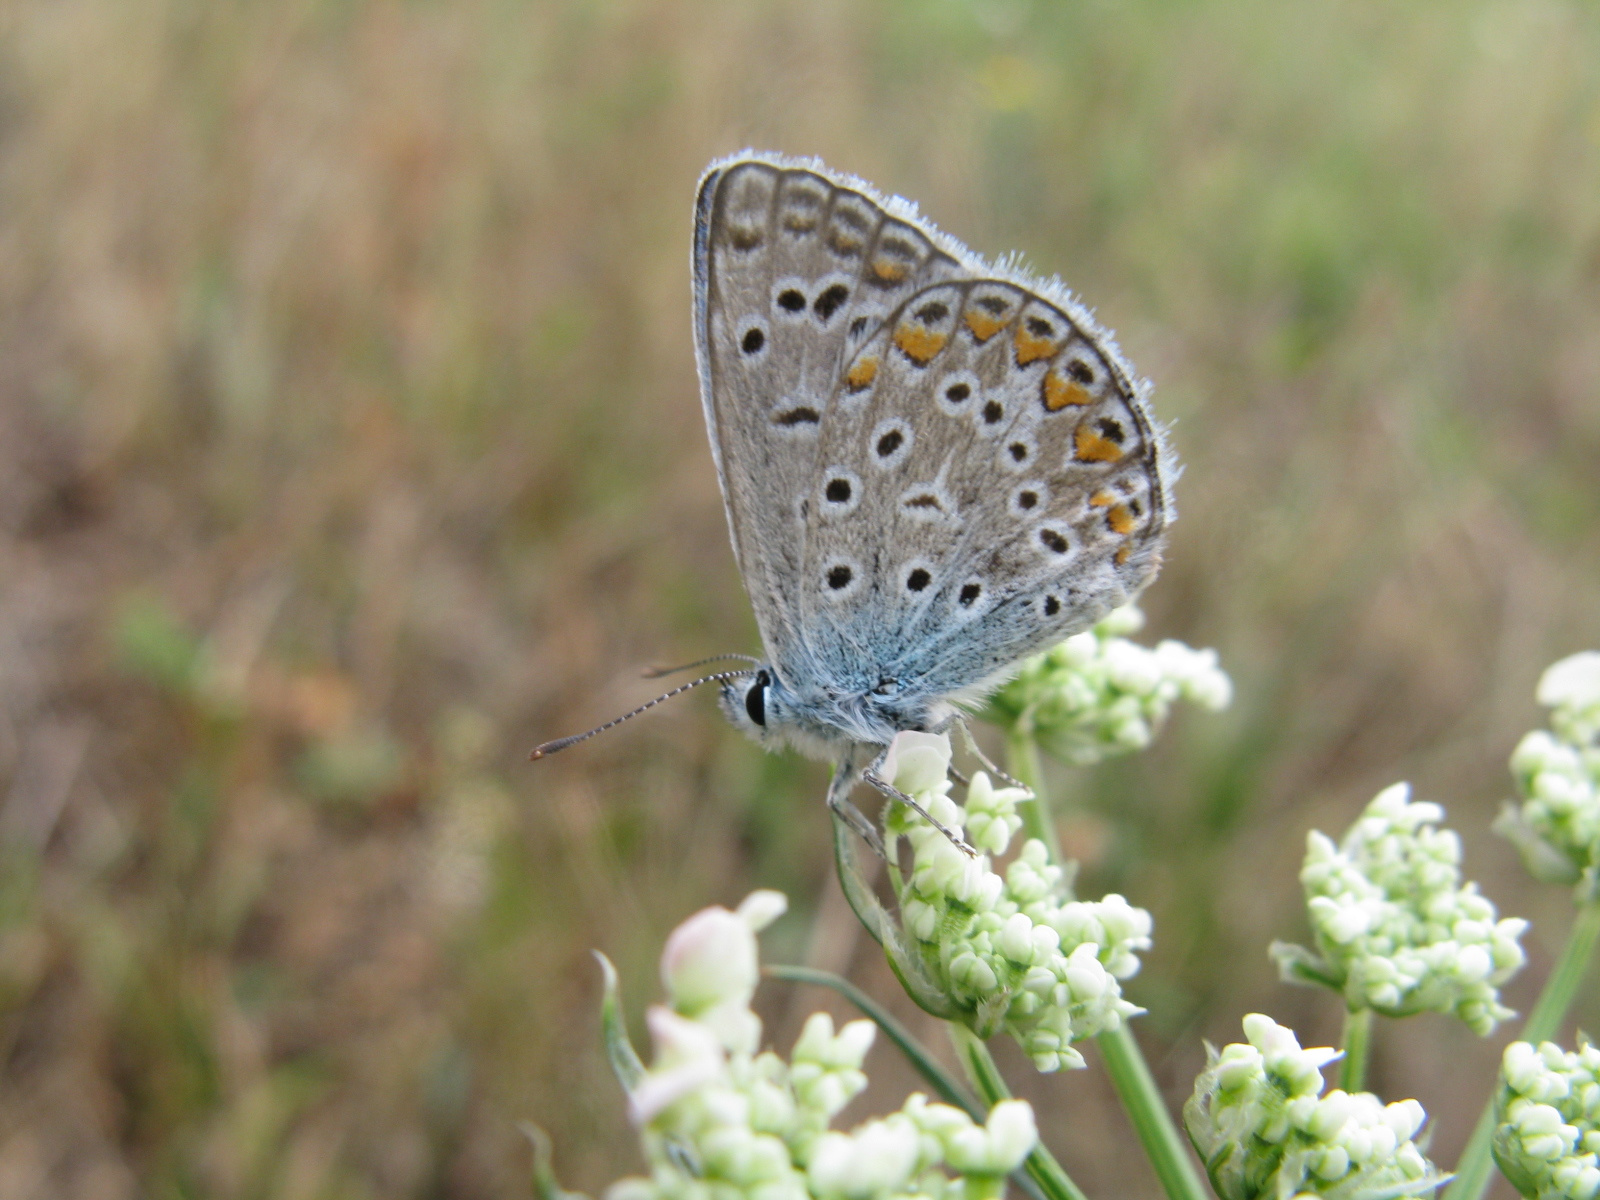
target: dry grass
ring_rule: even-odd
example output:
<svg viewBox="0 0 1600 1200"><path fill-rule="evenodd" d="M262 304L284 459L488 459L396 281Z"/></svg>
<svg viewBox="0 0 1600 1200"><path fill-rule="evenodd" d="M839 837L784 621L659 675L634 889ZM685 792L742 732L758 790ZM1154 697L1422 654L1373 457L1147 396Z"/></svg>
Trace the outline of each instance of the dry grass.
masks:
<svg viewBox="0 0 1600 1200"><path fill-rule="evenodd" d="M686 299L690 198L703 163L747 143L815 154L903 193L980 250L1022 249L1087 295L1149 376L1187 467L1169 567L1147 599L1153 633L1220 647L1240 695L1227 717L1184 720L1143 759L1060 781L1090 888L1120 888L1157 913L1158 950L1135 989L1152 1058L1176 1097L1192 1077L1202 1035L1226 1039L1252 1006L1333 1038L1333 1005L1272 981L1265 941L1301 935L1292 878L1305 827L1338 828L1378 786L1403 776L1448 805L1469 839L1469 866L1506 910L1539 917L1524 1004L1566 925L1565 901L1521 881L1509 850L1484 835L1542 663L1600 639L1600 20L1580 3L1059 5L1011 0L807 4L463 3L19 0L0 12L0 1196L370 1198L526 1194L525 1118L552 1130L567 1183L597 1189L635 1161L620 1101L595 1043L593 946L617 959L638 1010L662 933L690 910L764 884L789 890L796 909L769 941L775 958L833 955L885 996L893 985L868 951L831 941L820 768L758 755L695 700L534 769L525 748L641 699L640 664L753 646L697 412ZM1496 1048L1424 1018L1381 1031L1375 1085L1426 1103L1446 1162L1464 1138ZM1091 1194L1153 1194L1150 1179L1124 1177L1126 1136L1094 1073L1031 1084L1048 1132ZM818 997L773 991L769 1029L783 1041ZM886 1049L874 1061L882 1099L911 1085Z"/></svg>

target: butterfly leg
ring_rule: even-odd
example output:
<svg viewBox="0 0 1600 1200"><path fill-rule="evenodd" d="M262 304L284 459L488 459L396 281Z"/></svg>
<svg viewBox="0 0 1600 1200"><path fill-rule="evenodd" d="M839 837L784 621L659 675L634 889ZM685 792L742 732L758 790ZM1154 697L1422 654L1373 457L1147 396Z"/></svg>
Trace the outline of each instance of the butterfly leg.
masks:
<svg viewBox="0 0 1600 1200"><path fill-rule="evenodd" d="M896 788L878 773L884 756L880 755L874 763L863 772L862 778L892 800L905 804L926 820L958 849L969 857L977 857L977 852L964 839L936 819L914 798Z"/></svg>
<svg viewBox="0 0 1600 1200"><path fill-rule="evenodd" d="M887 854L880 834L867 817L849 799L850 792L861 777L861 773L854 760L853 754L847 754L837 765L828 793L828 804L831 811L857 833L880 858L887 860Z"/></svg>
<svg viewBox="0 0 1600 1200"><path fill-rule="evenodd" d="M965 748L991 773L1010 786L1024 789L1033 797L1032 789L1026 784L1016 779L992 762L986 755L976 741L965 719L959 715L953 719L953 723L961 732Z"/></svg>

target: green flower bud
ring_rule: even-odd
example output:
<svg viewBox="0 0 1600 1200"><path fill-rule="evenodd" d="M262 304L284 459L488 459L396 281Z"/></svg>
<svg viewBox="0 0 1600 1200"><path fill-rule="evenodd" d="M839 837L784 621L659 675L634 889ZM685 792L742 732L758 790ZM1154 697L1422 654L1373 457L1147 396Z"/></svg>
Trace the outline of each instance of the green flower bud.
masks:
<svg viewBox="0 0 1600 1200"><path fill-rule="evenodd" d="M1492 1144L1497 1165L1523 1196L1545 1200L1594 1200L1600 1193L1600 1051L1586 1042L1570 1054L1549 1041L1536 1048L1525 1042L1513 1042L1504 1050L1496 1102L1497 1124Z"/></svg>
<svg viewBox="0 0 1600 1200"><path fill-rule="evenodd" d="M1272 949L1287 980L1323 984L1340 990L1351 1009L1372 1009L1395 1017L1423 1011L1451 1013L1483 1035L1513 1013L1499 1002L1499 988L1523 966L1524 956L1519 941L1528 923L1519 919L1498 919L1492 903L1459 878L1460 841L1452 831L1436 828L1444 813L1438 804L1411 801L1409 785L1397 784L1379 793L1338 844L1316 830L1309 834L1301 877L1315 940L1315 951L1281 943Z"/></svg>
<svg viewBox="0 0 1600 1200"><path fill-rule="evenodd" d="M1255 1200L1276 1197L1325 1197L1329 1200L1357 1200L1364 1195L1415 1196L1429 1193L1444 1180L1413 1143L1426 1117L1416 1100L1385 1105L1370 1093L1351 1094L1338 1090L1322 1095L1321 1067L1339 1056L1329 1048L1302 1049L1292 1031L1257 1013L1243 1021L1249 1044L1231 1044L1218 1053L1213 1047L1184 1112L1186 1130L1207 1168L1219 1200Z"/></svg>
<svg viewBox="0 0 1600 1200"><path fill-rule="evenodd" d="M1214 650L1197 651L1177 641L1163 641L1154 650L1126 640L1124 635L1138 631L1144 620L1131 605L1106 617L1092 630L1073 636L1025 664L1012 681L991 698L984 716L1006 726L1018 725L1028 729L1046 751L1070 763L1085 764L1146 747L1166 721L1172 705L1180 699L1215 712L1231 702L1231 683L1218 666Z"/></svg>
<svg viewBox="0 0 1600 1200"><path fill-rule="evenodd" d="M1546 670L1536 691L1539 702L1551 707L1551 731L1535 731L1525 736L1512 755L1509 766L1523 802L1506 806L1494 827L1518 847L1531 874L1544 881L1578 883L1588 892L1595 890L1600 869L1600 653L1588 651L1565 658Z"/></svg>
<svg viewBox="0 0 1600 1200"><path fill-rule="evenodd" d="M1036 1142L1032 1109L1021 1100L995 1106L982 1126L961 1111L913 1093L900 1110L846 1132L828 1129L829 1121L867 1085L862 1068L877 1028L863 1019L836 1028L831 1017L819 1012L806 1021L787 1062L771 1051L757 1053L751 1041L726 1039L731 1009L748 1003L754 974L753 933L783 912L784 899L775 893L756 893L736 911L706 910L685 922L669 939L661 969L674 1005L652 1007L647 1014L655 1051L648 1069L638 1062L621 1031L611 984L607 993L608 1044L620 1075L629 1083L631 1112L641 1128L649 1176L624 1178L606 1192L610 1200L999 1200L1005 1174L1017 1168ZM992 919L996 935L1004 939L1012 913ZM761 1028L746 1008L743 1028Z"/></svg>

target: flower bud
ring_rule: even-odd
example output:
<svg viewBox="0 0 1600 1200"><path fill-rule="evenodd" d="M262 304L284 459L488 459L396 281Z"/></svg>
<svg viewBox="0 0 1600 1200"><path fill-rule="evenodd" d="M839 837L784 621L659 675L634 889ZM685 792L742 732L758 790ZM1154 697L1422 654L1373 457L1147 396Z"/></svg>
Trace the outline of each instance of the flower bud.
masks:
<svg viewBox="0 0 1600 1200"><path fill-rule="evenodd" d="M661 959L662 980L676 1011L691 1016L731 999L744 1004L753 995L758 977L756 938L751 926L744 918L717 905L700 911L678 926L668 937Z"/></svg>

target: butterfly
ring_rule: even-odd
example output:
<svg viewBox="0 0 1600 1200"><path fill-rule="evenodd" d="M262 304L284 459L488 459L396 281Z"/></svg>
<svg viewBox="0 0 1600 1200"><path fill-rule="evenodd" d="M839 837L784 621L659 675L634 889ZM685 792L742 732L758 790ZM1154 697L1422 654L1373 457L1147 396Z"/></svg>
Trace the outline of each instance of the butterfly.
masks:
<svg viewBox="0 0 1600 1200"><path fill-rule="evenodd" d="M920 217L913 205L812 161L749 151L711 164L700 182L693 226L693 323L702 402L737 561L766 653L747 669L713 674L727 718L768 749L786 746L835 763L829 806L871 840L876 836L848 797L862 779L902 801L881 771L887 748L899 731L943 732L1031 655L1090 625L1138 593L1158 571L1172 504L1173 458L1139 383L1109 336L1058 282L1039 280L1008 261L992 265Z"/></svg>

